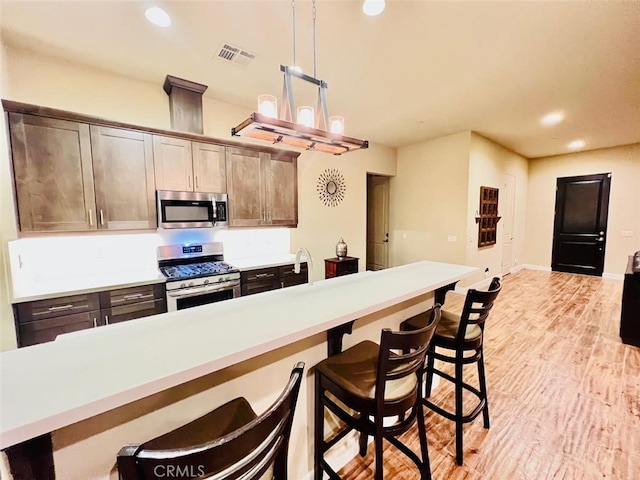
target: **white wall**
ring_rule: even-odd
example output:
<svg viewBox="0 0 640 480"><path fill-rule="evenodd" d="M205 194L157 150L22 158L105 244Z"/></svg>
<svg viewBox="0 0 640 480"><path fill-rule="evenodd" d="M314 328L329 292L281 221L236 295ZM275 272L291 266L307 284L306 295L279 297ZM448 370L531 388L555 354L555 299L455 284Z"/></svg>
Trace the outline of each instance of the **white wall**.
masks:
<svg viewBox="0 0 640 480"><path fill-rule="evenodd" d="M484 268L490 268L487 277L501 275L504 219L498 223L497 240L496 245L478 248L478 225L475 220L476 213L479 209L480 186L487 186L499 189L499 215L504 215L506 199L504 185L506 173L516 177L514 208L513 244L514 258L519 261L524 257L525 239L525 219L528 177L528 162L525 158L474 132L471 136L469 160L469 177L467 207L467 226L465 264L480 267L483 271L474 277L468 279L465 284L470 285L483 279L485 275Z"/></svg>
<svg viewBox="0 0 640 480"><path fill-rule="evenodd" d="M390 265L394 266L422 260L430 260L464 264L465 256L465 239L467 231L466 223L470 132L467 131L433 140L399 148L397 158L397 174L390 181ZM450 235L457 237L454 242L447 241Z"/></svg>
<svg viewBox="0 0 640 480"><path fill-rule="evenodd" d="M612 172L604 274L623 274L626 266L627 256L640 249L640 144L631 145L530 160L529 168L529 188L527 202L527 217L525 263L547 267L551 266L556 182L556 178ZM633 232L633 237L622 237L623 230Z"/></svg>

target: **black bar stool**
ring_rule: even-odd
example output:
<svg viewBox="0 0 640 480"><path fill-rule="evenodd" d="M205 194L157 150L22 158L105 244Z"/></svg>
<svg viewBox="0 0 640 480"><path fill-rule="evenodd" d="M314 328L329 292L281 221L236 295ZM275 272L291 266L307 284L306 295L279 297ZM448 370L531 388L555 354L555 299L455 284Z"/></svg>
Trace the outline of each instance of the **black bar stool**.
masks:
<svg viewBox="0 0 640 480"><path fill-rule="evenodd" d="M315 397L314 480L321 480L325 471L333 479L340 478L324 458L324 454L350 431L355 429L360 432L360 456L366 455L368 435L374 436L375 452L375 480L383 480L382 440L386 439L406 455L416 464L423 480L431 478L427 444L426 430L420 393L423 367L428 346L440 317L440 306L436 305L428 322L423 328L410 332L393 332L389 329L382 329L380 345L370 341L364 341L319 363L315 370ZM410 429L417 418L421 458L395 437ZM347 425L326 442L324 436L325 408L332 412ZM393 424L385 424L385 419L393 419Z"/></svg>
<svg viewBox="0 0 640 480"><path fill-rule="evenodd" d="M292 370L288 383L275 402L259 417L245 398L240 397L185 425L141 445L127 445L118 452L117 461L120 480L181 479L206 478L214 474L216 479L235 479L250 480L265 479L287 480L287 453L294 412L305 364L300 361Z"/></svg>
<svg viewBox="0 0 640 480"><path fill-rule="evenodd" d="M463 465L463 425L472 421L482 412L484 421L484 428L490 428L488 400L484 364L483 343L484 325L495 300L501 289L501 280L494 276L488 291L468 290L462 312L459 316L443 310L441 320L435 331L427 356L425 393L423 403L433 411L455 422L456 426L456 461L458 465ZM455 384L455 408L453 413L427 399L430 397L434 373ZM423 328L431 314L428 311L402 322L400 329L404 331L411 331ZM479 381L479 389L463 381L463 366L477 362ZM478 403L472 411L465 415L463 409L463 393L466 389L478 398ZM454 375L452 376L435 368L435 359L448 363L454 364ZM449 352L444 353L436 352L436 346Z"/></svg>

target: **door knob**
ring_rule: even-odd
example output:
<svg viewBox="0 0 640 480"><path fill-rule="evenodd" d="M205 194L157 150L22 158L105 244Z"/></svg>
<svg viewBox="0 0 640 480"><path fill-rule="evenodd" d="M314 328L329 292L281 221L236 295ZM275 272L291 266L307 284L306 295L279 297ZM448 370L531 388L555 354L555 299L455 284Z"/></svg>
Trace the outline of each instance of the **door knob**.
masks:
<svg viewBox="0 0 640 480"><path fill-rule="evenodd" d="M598 237L597 240L599 242L604 242L604 237Z"/></svg>

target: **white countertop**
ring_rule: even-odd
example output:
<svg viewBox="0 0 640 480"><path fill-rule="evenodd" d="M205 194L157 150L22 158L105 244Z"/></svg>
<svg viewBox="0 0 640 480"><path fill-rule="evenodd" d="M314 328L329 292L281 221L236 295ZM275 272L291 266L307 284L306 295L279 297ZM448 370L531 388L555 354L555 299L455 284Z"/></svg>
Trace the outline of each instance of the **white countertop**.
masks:
<svg viewBox="0 0 640 480"><path fill-rule="evenodd" d="M475 267L425 261L374 272L370 271L264 293L84 331L80 334L60 336L56 341L11 351L0 354L0 449L60 428L292 343L452 283L478 271ZM264 318L274 319L265 323Z"/></svg>
<svg viewBox="0 0 640 480"><path fill-rule="evenodd" d="M123 288L147 284L164 283L166 279L157 269L112 273L105 275L97 275L66 278L63 274L54 281L38 282L30 282L25 285L14 285L12 303L18 303L72 295L97 292L117 288Z"/></svg>
<svg viewBox="0 0 640 480"><path fill-rule="evenodd" d="M285 265L294 263L296 255L294 254L280 254L276 255L262 256L256 257L229 259L224 259L230 264L236 267L241 271ZM306 263L306 258L303 254L301 261Z"/></svg>
<svg viewBox="0 0 640 480"><path fill-rule="evenodd" d="M67 278L62 275L54 281L36 282L30 282L23 285L14 285L12 304L51 298L97 292L117 288L123 288L141 285L166 282L166 278L162 275L158 269L144 270L113 273L105 275L96 275ZM295 254L279 254L265 256L231 259L225 261L242 271L292 264L295 262ZM306 263L306 259L303 254L301 262Z"/></svg>

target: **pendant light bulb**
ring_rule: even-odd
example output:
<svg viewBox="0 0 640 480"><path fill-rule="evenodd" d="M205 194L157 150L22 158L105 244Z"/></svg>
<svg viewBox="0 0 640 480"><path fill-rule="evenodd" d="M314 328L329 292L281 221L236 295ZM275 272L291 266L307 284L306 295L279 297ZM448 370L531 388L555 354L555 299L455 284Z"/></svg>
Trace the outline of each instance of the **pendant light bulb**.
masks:
<svg viewBox="0 0 640 480"><path fill-rule="evenodd" d="M275 96L268 94L263 94L258 97L258 113L259 113L270 118L277 118L277 101Z"/></svg>
<svg viewBox="0 0 640 480"><path fill-rule="evenodd" d="M362 7L364 13L369 16L375 16L381 14L384 10L386 6L385 0L364 0Z"/></svg>
<svg viewBox="0 0 640 480"><path fill-rule="evenodd" d="M309 106L301 106L297 108L297 123L308 127L313 128L314 126L314 109Z"/></svg>

